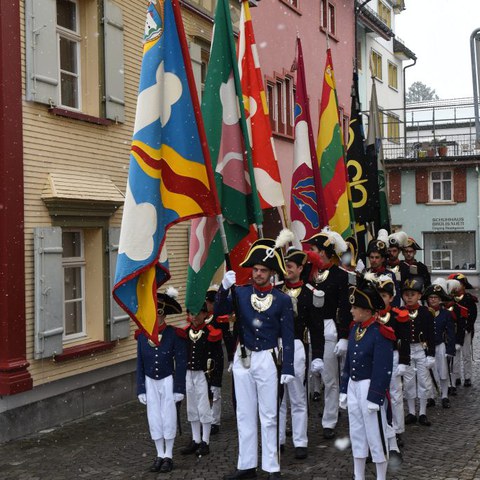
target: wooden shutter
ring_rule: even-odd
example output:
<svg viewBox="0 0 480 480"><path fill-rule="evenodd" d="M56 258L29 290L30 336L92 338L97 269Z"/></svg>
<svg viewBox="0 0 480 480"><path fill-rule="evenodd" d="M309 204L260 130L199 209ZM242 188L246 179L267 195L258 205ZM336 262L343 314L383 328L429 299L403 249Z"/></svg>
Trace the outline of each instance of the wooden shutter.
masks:
<svg viewBox="0 0 480 480"><path fill-rule="evenodd" d="M105 78L105 110L106 118L119 122L125 122L124 70L124 30L122 12L121 8L110 0L104 0L104 24Z"/></svg>
<svg viewBox="0 0 480 480"><path fill-rule="evenodd" d="M58 101L59 75L58 58L58 46L56 28L56 0L26 0L25 4L26 60L26 99L32 101L50 105L56 105Z"/></svg>
<svg viewBox="0 0 480 480"><path fill-rule="evenodd" d="M458 167L454 169L453 174L454 199L455 202L467 202L466 174L466 167Z"/></svg>
<svg viewBox="0 0 480 480"><path fill-rule="evenodd" d="M428 203L429 197L429 190L428 186L429 176L428 172L426 168L418 168L415 173L416 177L416 203Z"/></svg>
<svg viewBox="0 0 480 480"><path fill-rule="evenodd" d="M62 248L62 231L60 227L40 227L34 229L34 273L35 317L35 345L34 358L38 359L50 357L63 351L64 314L63 303L63 287Z"/></svg>
<svg viewBox="0 0 480 480"><path fill-rule="evenodd" d="M112 294L110 293L110 311L109 315L110 339L111 341L130 337L130 318L118 304L114 299ZM109 279L110 291L112 292L115 282L115 275L118 251L120 232L120 228L116 227L109 228Z"/></svg>

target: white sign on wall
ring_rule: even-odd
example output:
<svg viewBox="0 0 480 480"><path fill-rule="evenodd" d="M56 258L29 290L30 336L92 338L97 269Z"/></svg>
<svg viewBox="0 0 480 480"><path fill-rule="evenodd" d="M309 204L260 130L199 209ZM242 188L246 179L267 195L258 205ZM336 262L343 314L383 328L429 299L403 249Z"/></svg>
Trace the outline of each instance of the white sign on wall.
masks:
<svg viewBox="0 0 480 480"><path fill-rule="evenodd" d="M447 231L464 230L465 225L464 224L464 217L437 217L432 219L432 231Z"/></svg>

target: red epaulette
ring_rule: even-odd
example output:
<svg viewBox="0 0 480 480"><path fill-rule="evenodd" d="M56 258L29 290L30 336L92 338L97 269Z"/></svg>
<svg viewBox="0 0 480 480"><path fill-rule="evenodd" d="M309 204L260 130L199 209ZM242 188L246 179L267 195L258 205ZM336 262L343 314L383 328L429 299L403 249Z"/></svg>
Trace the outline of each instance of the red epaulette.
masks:
<svg viewBox="0 0 480 480"><path fill-rule="evenodd" d="M469 313L467 308L459 304L457 304L460 311L460 316L464 318L468 318L468 313Z"/></svg>
<svg viewBox="0 0 480 480"><path fill-rule="evenodd" d="M408 320L409 322L409 315L408 310L404 309L396 308L398 307L393 307L392 310L393 311L396 313L396 317L397 321L401 323L406 323Z"/></svg>
<svg viewBox="0 0 480 480"><path fill-rule="evenodd" d="M386 338L393 341L396 341L396 336L393 329L391 327L381 324L379 324L379 330L382 335Z"/></svg>
<svg viewBox="0 0 480 480"><path fill-rule="evenodd" d="M219 329L212 327L214 326L208 325L207 327L209 331L208 340L208 341L213 342L217 342L221 340L222 338L222 331Z"/></svg>
<svg viewBox="0 0 480 480"><path fill-rule="evenodd" d="M220 315L222 316L218 316L216 320L217 320L218 323L229 323L229 315Z"/></svg>
<svg viewBox="0 0 480 480"><path fill-rule="evenodd" d="M143 332L139 329L137 329L136 331L135 329L134 335L134 339L137 340L138 340L139 335Z"/></svg>

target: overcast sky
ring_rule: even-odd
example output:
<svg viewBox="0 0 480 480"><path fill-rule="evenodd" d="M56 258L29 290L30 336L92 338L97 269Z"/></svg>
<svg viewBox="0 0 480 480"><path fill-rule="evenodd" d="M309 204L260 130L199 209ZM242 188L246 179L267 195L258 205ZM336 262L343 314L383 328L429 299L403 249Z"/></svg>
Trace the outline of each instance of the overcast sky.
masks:
<svg viewBox="0 0 480 480"><path fill-rule="evenodd" d="M470 52L470 35L475 29L480 28L480 0L405 0L406 9L401 14L396 16L396 33L417 56L417 65L406 70L406 82L407 88L415 81L420 81L433 88L441 99L468 97L473 97L471 61Z"/></svg>

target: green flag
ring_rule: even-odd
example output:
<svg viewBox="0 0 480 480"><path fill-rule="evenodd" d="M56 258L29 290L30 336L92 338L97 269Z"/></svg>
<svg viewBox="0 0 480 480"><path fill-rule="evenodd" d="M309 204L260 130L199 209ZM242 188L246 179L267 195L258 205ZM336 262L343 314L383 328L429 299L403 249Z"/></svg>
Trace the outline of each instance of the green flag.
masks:
<svg viewBox="0 0 480 480"><path fill-rule="evenodd" d="M256 188L244 109L228 0L219 0L216 8L211 53L206 77L202 108L206 134L211 156L219 199L224 220L224 225L229 251L249 232L249 227L251 223L262 224L262 213ZM224 253L217 219L210 217L203 217L192 221L189 246L189 264L186 295L186 307L195 314L201 309L205 298L205 294L214 274L224 261Z"/></svg>

